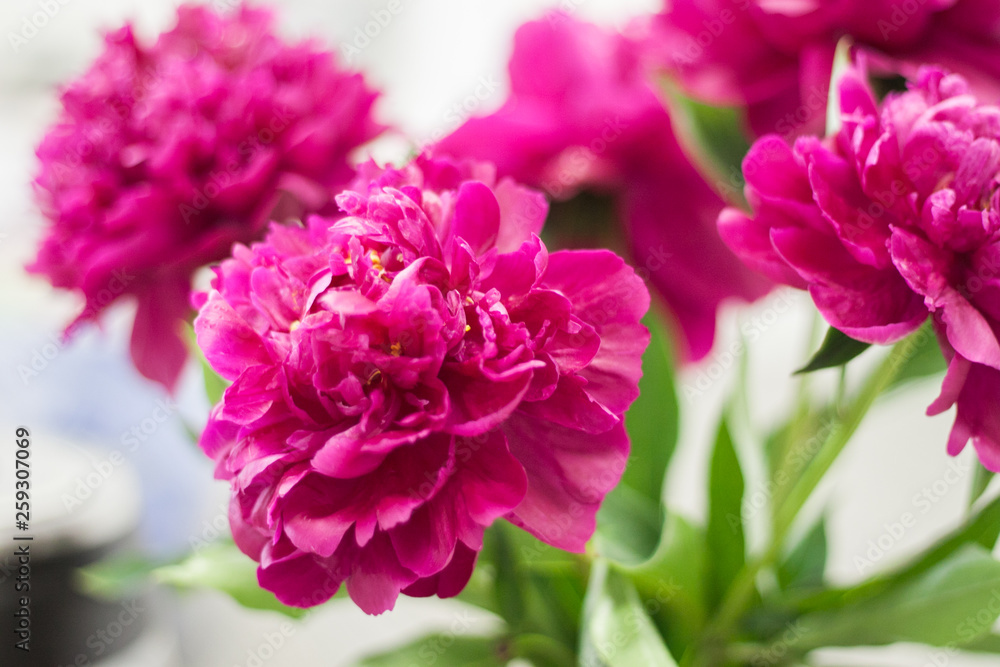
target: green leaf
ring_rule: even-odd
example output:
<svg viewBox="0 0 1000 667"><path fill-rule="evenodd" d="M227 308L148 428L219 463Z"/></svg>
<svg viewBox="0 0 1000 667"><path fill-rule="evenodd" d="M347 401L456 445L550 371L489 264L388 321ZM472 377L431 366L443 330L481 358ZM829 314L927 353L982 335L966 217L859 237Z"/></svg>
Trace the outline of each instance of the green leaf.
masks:
<svg viewBox="0 0 1000 667"><path fill-rule="evenodd" d="M801 617L795 622L796 650L807 650L827 646L885 645L905 641L941 646L970 641L987 632L1000 614L1000 563L994 560L988 551L977 545L967 545L917 578L892 588L873 598L833 611L819 612Z"/></svg>
<svg viewBox="0 0 1000 667"><path fill-rule="evenodd" d="M460 595L460 599L490 610L502 617L515 636L527 633L545 635L560 642L564 649L574 653L579 633L579 626L588 573L586 562L578 556L551 547L524 531L504 523L497 523L487 531L483 549L474 576L489 578L490 585L487 590Z"/></svg>
<svg viewBox="0 0 1000 667"><path fill-rule="evenodd" d="M565 649L573 652L579 633L586 590L586 570L574 572L545 572L537 570L531 570L528 577L529 583L529 630L544 634L561 642Z"/></svg>
<svg viewBox="0 0 1000 667"><path fill-rule="evenodd" d="M676 667L676 663L665 646L661 637L651 620L631 581L609 565L608 560L597 560L592 569L585 605L583 627L581 633L580 663L587 665L602 665L606 667Z"/></svg>
<svg viewBox="0 0 1000 667"><path fill-rule="evenodd" d="M1000 653L1000 635L992 634L988 634L976 638L970 642L961 644L960 648L964 651L987 653Z"/></svg>
<svg viewBox="0 0 1000 667"><path fill-rule="evenodd" d="M824 516L815 525L802 539L779 567L777 572L779 583L784 590L818 588L823 585L827 553L827 542Z"/></svg>
<svg viewBox="0 0 1000 667"><path fill-rule="evenodd" d="M707 529L707 560L708 574L707 593L709 609L715 609L745 563L745 539L743 522L741 513L744 490L744 478L725 417L720 424L710 465L709 502Z"/></svg>
<svg viewBox="0 0 1000 667"><path fill-rule="evenodd" d="M976 545L990 551L994 548L1000 535L1000 496L986 505L964 524L944 537L930 548L899 568L876 576L866 582L852 588L829 590L799 601L797 607L801 610L834 609L874 597L891 588L914 580L953 556L967 545Z"/></svg>
<svg viewBox="0 0 1000 667"><path fill-rule="evenodd" d="M739 108L708 105L697 101L684 94L678 86L668 79L663 78L661 88L675 125L676 135L693 161L727 200L734 203L743 203L743 187L742 162L750 147L744 128L743 110Z"/></svg>
<svg viewBox="0 0 1000 667"><path fill-rule="evenodd" d="M818 370L840 366L844 365L866 350L871 344L855 340L837 329L830 327L822 343L820 348L806 365L794 373L797 374L808 373Z"/></svg>
<svg viewBox="0 0 1000 667"><path fill-rule="evenodd" d="M994 473L977 462L975 465L974 477L970 495L970 506L972 506L984 493L995 475Z"/></svg>
<svg viewBox="0 0 1000 667"><path fill-rule="evenodd" d="M518 634L511 639L511 653L515 656L527 660L535 667L563 667L577 663L575 651L568 648L561 643L547 636L536 634Z"/></svg>
<svg viewBox="0 0 1000 667"><path fill-rule="evenodd" d="M725 171L732 169L741 170L743 160L750 148L750 144L742 129L743 121L741 117L742 111L738 108L705 104L688 98L682 100L694 128L694 137L702 149L717 169Z"/></svg>
<svg viewBox="0 0 1000 667"><path fill-rule="evenodd" d="M917 577L949 558L969 544L992 550L1000 533L1000 498L996 498L986 506L973 519L922 554L914 561L886 578L890 582L894 584Z"/></svg>
<svg viewBox="0 0 1000 667"><path fill-rule="evenodd" d="M525 595L526 583L520 560L508 533L513 530L499 521L487 532L484 546L489 554L489 559L495 568L494 592L496 599L496 607L500 616L516 629L525 620L526 606Z"/></svg>
<svg viewBox="0 0 1000 667"><path fill-rule="evenodd" d="M245 555L231 541L213 543L191 554L180 562L155 569L151 574L158 582L183 589L212 588L226 593L246 608L276 611L295 618L303 616L307 610L287 606L278 601L274 594L260 587L256 576L257 564Z"/></svg>
<svg viewBox="0 0 1000 667"><path fill-rule="evenodd" d="M631 452L621 483L648 498L658 507L661 501L665 475L678 441L679 411L671 346L662 315L654 309L642 320L652 336L642 361L643 375L639 383L640 394L626 414L626 426L631 442Z"/></svg>
<svg viewBox="0 0 1000 667"><path fill-rule="evenodd" d="M203 357L201 361L205 386L206 394L210 404L215 405L219 403L225 390L231 384L215 372Z"/></svg>
<svg viewBox="0 0 1000 667"><path fill-rule="evenodd" d="M463 602L486 610L499 616L501 615L497 597L495 593L496 577L495 567L491 561L488 549L484 548L481 552L469 581L456 598Z"/></svg>
<svg viewBox="0 0 1000 667"><path fill-rule="evenodd" d="M1000 496L988 504L972 519L964 525L941 540L911 563L885 578L893 584L916 578L952 556L968 544L977 545L990 551L995 547L1000 531Z"/></svg>
<svg viewBox="0 0 1000 667"><path fill-rule="evenodd" d="M895 388L910 382L930 376L943 374L947 368L947 363L942 353L935 334L932 323L929 321L911 335L914 344L911 353L903 362L890 388Z"/></svg>
<svg viewBox="0 0 1000 667"><path fill-rule="evenodd" d="M620 485L605 498L597 514L597 529L594 539L595 550L601 555L623 565L637 565L649 559L654 552L660 539L660 532L662 528L661 509L646 497L624 485Z"/></svg>
<svg viewBox="0 0 1000 667"><path fill-rule="evenodd" d="M705 606L705 579L706 557L705 537L702 531L680 516L668 511L664 519L660 542L652 558L638 566L621 568L634 583L644 603L656 621L671 650L678 655L694 641L705 625L707 614Z"/></svg>
<svg viewBox="0 0 1000 667"><path fill-rule="evenodd" d="M358 663L359 667L410 667L414 665L428 665L432 664L442 667L501 667L509 661L506 645L502 639L493 637L481 637L459 636L452 634L432 634L398 648L365 658Z"/></svg>
<svg viewBox="0 0 1000 667"><path fill-rule="evenodd" d="M227 381L220 376L213 370L205 357L203 352L197 343L197 337L192 325L189 322L186 326L186 335L188 343L188 347L192 355L198 359L202 370L206 394L210 404L214 406L221 400L224 391L231 383Z"/></svg>
<svg viewBox="0 0 1000 667"><path fill-rule="evenodd" d="M92 596L108 599L117 599L148 586L152 572L168 563L154 561L144 556L128 554L118 557L102 560L77 570L77 582L82 590Z"/></svg>
<svg viewBox="0 0 1000 667"><path fill-rule="evenodd" d="M656 548L662 523L662 495L665 476L677 444L679 413L671 351L663 317L652 309L643 320L650 332L651 341L643 357L643 376L639 384L640 394L626 415L626 425L631 441L631 452L620 483L604 500L597 516L598 526L595 541L597 552L622 564L637 564L648 559Z"/></svg>

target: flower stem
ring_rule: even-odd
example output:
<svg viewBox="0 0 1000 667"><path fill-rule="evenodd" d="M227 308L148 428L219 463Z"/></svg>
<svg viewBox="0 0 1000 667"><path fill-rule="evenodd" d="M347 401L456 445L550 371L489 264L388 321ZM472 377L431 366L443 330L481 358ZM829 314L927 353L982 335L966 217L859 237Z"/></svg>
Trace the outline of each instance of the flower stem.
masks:
<svg viewBox="0 0 1000 667"><path fill-rule="evenodd" d="M738 622L752 602L757 577L762 570L771 566L778 560L787 534L798 514L855 432L877 397L893 383L903 366L915 354L920 341L920 333L897 343L883 362L867 379L855 398L837 417L816 455L806 467L777 510L769 547L765 552L745 565L728 590L713 621L704 633L706 649L729 641ZM692 656L691 665L714 664Z"/></svg>
<svg viewBox="0 0 1000 667"><path fill-rule="evenodd" d="M920 342L918 333L896 344L883 362L867 379L856 397L846 408L834 424L819 451L790 491L777 514L773 540L777 542L783 541L792 523L817 486L854 434L876 398L893 383L905 363L913 357Z"/></svg>

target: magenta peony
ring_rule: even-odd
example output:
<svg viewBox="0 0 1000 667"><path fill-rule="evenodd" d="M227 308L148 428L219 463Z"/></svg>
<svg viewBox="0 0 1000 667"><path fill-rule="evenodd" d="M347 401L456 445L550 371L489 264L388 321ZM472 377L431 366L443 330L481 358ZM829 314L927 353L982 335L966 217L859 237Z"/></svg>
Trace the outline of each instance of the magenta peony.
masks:
<svg viewBox="0 0 1000 667"><path fill-rule="evenodd" d="M224 18L200 7L180 7L177 26L149 47L137 43L129 26L107 36L105 50L88 72L62 92L63 113L37 150L43 166L36 182L42 204L52 223L30 270L47 276L54 286L81 291L87 305L75 324L96 319L110 303L126 295L138 302L131 344L133 362L142 374L172 389L187 356L178 323L188 312L190 276L195 269L228 256L232 243L259 238L272 218L320 208L353 177L347 154L381 131L369 115L375 96L358 76L337 68L332 54L309 42L288 46L274 36L269 12L245 7Z"/></svg>
<svg viewBox="0 0 1000 667"><path fill-rule="evenodd" d="M598 505L623 472L629 446L622 415L635 397L648 333L639 322L650 302L642 282L624 262L608 250L548 252L538 237L547 209L543 196L506 179L496 182L492 166L421 158L402 170L363 167L355 186L337 197L342 216L309 218L307 228L273 226L264 243L238 247L220 268L195 322L198 342L215 370L233 383L213 411L200 443L234 491L230 519L239 548L260 563L259 582L287 604L305 607L324 602L345 582L351 598L369 614L391 609L400 592L414 596L457 595L471 574L486 526L503 517L558 548L581 552L593 531Z"/></svg>
<svg viewBox="0 0 1000 667"><path fill-rule="evenodd" d="M916 329L931 313L949 368L941 396L928 410L933 415L957 404L957 416L947 449L957 455L971 438L981 461L991 470L1000 470L1000 322L1000 107L978 103L963 77L926 67L908 92L890 95L879 109L860 69L851 70L839 83L842 129L825 140L801 137L792 149L778 136L763 137L752 148L744 163L747 197L755 211L753 217L729 208L719 217L720 230L728 244L749 263L777 281L808 289L827 322L855 338L872 343L891 343Z"/></svg>
<svg viewBox="0 0 1000 667"><path fill-rule="evenodd" d="M555 12L544 20L528 23L518 30L510 63L511 95L495 114L470 120L437 145L440 152L495 161L501 174L542 189L557 200L568 199L587 189L612 196L635 262L669 307L681 332L679 348L685 358L700 359L711 349L718 305L730 296L751 300L765 293L770 285L740 265L719 239L714 222L724 202L694 168L679 147L670 118L639 59L637 45L619 35Z"/></svg>
<svg viewBox="0 0 1000 667"><path fill-rule="evenodd" d="M829 80L837 40L846 35L877 59L884 73L897 72L911 78L923 63L939 64L965 76L984 100L1000 100L1000 0L850 0L841 2L750 0L674 0L647 24L649 45L656 59L679 77L692 93L713 104L747 105L749 123L758 134L777 133L788 137L823 131Z"/></svg>

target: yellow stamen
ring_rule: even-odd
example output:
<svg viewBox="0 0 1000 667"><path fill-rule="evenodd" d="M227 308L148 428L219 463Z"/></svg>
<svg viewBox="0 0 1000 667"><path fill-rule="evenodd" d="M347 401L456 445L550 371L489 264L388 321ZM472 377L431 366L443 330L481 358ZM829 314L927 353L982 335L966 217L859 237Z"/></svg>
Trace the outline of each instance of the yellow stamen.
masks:
<svg viewBox="0 0 1000 667"><path fill-rule="evenodd" d="M369 255L372 263L372 267L378 271L379 277L385 282L391 284L392 280L387 274L381 262L381 258L378 252L375 249L371 250Z"/></svg>
<svg viewBox="0 0 1000 667"><path fill-rule="evenodd" d="M391 345L390 349L390 353L395 357L399 357L402 353L402 348L400 342L396 342Z"/></svg>
<svg viewBox="0 0 1000 667"><path fill-rule="evenodd" d="M465 328L465 332L469 332L471 329L471 325L466 325Z"/></svg>
<svg viewBox="0 0 1000 667"><path fill-rule="evenodd" d="M299 328L301 324L299 320L295 320L290 324L289 329L290 332L293 332Z"/></svg>

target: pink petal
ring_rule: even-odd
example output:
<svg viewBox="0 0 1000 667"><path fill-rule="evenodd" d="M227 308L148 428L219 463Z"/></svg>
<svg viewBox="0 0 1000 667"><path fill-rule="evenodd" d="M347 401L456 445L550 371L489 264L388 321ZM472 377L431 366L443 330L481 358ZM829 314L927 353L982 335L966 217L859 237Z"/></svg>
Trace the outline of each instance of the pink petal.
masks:
<svg viewBox="0 0 1000 667"><path fill-rule="evenodd" d="M471 247L476 255L480 255L496 244L499 232L501 211L497 199L491 189L482 183L473 181L462 184L458 191L454 206L455 206L452 234L465 240Z"/></svg>
<svg viewBox="0 0 1000 667"><path fill-rule="evenodd" d="M518 412L503 425L512 453L523 465L528 477L528 489L525 498L509 517L512 522L523 527L543 541L558 548L579 553L583 551L596 526L596 513L605 494L617 484L625 467L629 448L628 438L621 423L603 434L587 434L540 420Z"/></svg>
<svg viewBox="0 0 1000 667"><path fill-rule="evenodd" d="M140 294L131 339L131 355L134 363L142 375L163 385L170 393L174 390L187 358L187 348L180 330L182 321L189 310L188 301L189 288L185 278L159 286L155 292L149 291Z"/></svg>
<svg viewBox="0 0 1000 667"><path fill-rule="evenodd" d="M227 380L234 381L248 365L269 363L270 359L262 340L255 330L241 318L219 293L213 291L194 322L194 327L199 345L213 369Z"/></svg>
<svg viewBox="0 0 1000 667"><path fill-rule="evenodd" d="M436 595L441 598L447 598L456 596L463 590L471 577L479 552L466 546L459 542L449 563L443 570L432 576L423 578L418 580L403 590L404 594L414 597L428 597Z"/></svg>

